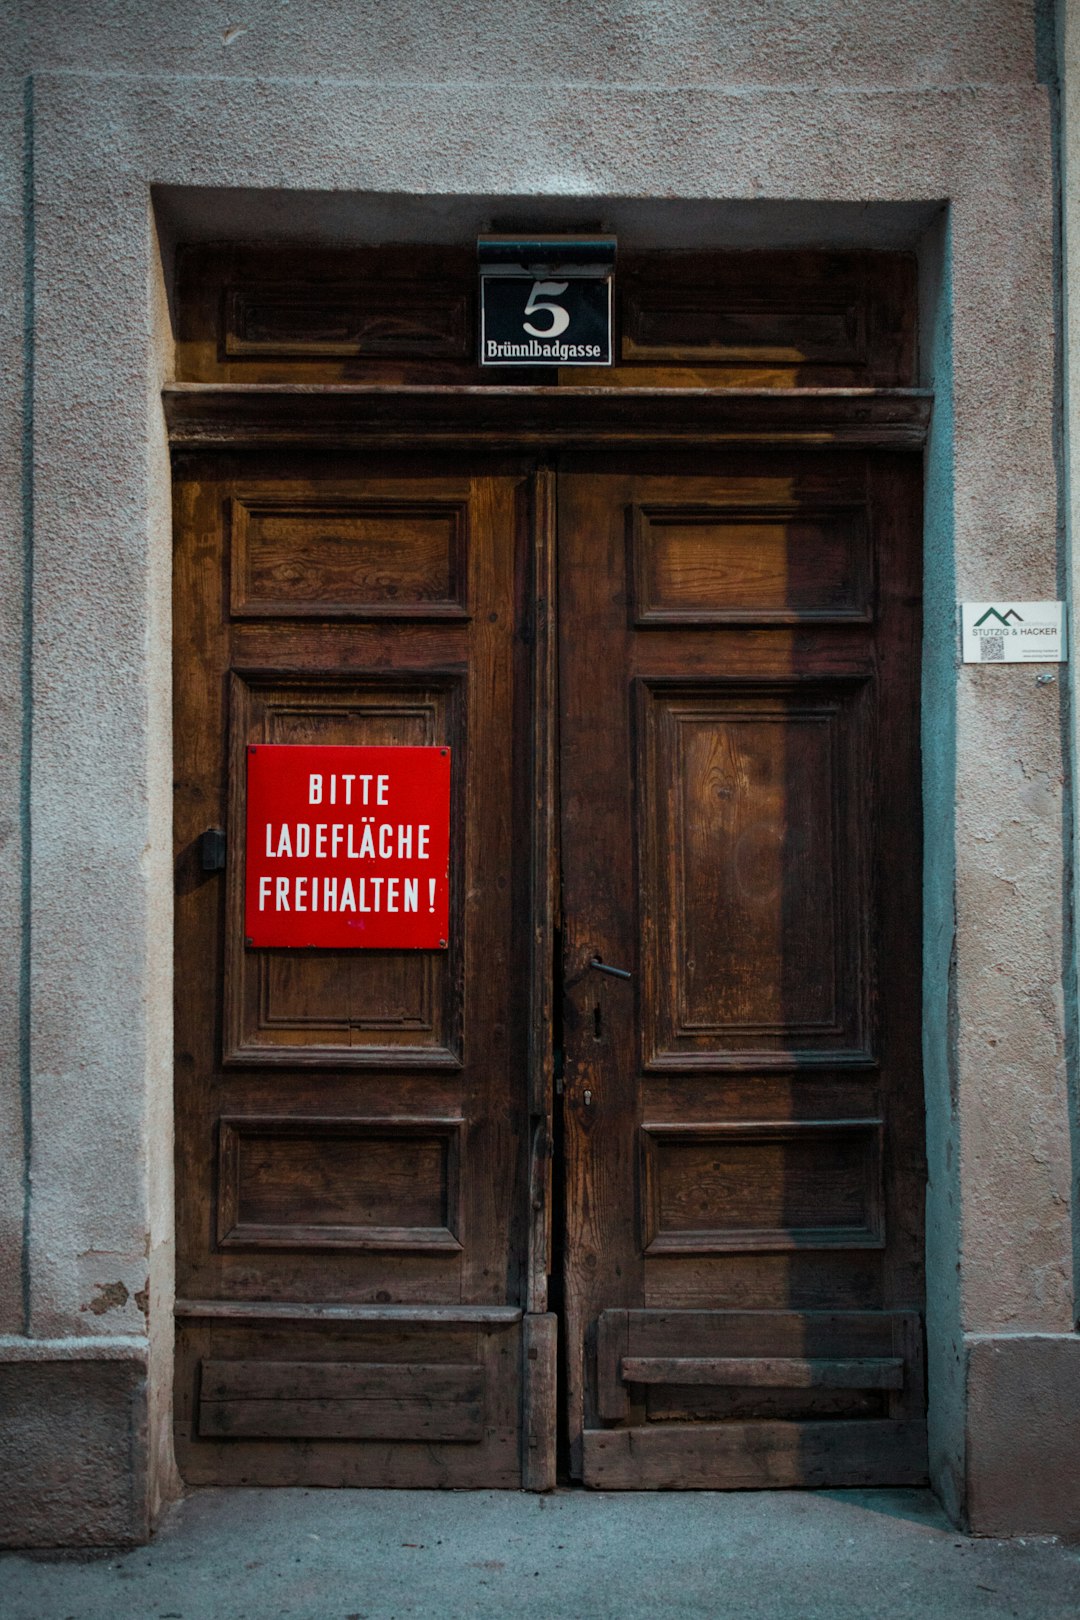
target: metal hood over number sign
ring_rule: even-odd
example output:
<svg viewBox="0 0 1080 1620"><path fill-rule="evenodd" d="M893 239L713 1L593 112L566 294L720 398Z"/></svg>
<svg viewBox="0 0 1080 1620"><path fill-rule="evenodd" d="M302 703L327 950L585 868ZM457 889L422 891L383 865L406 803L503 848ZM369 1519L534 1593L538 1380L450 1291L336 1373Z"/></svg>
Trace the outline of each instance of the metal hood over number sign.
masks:
<svg viewBox="0 0 1080 1620"><path fill-rule="evenodd" d="M445 747L386 747L253 744L247 751L245 934L249 947L439 949L447 946L449 915L450 750Z"/></svg>
<svg viewBox="0 0 1080 1620"><path fill-rule="evenodd" d="M608 366L612 364L612 278L616 248L615 237L537 235L525 238L482 237L477 240L480 275L480 362L482 366Z"/></svg>

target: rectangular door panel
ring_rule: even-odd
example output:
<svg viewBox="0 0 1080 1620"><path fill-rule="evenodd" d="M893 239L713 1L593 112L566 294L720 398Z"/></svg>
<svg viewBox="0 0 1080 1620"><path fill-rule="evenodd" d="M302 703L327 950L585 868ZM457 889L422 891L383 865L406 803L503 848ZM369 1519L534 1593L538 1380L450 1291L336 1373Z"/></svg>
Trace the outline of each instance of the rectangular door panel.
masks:
<svg viewBox="0 0 1080 1620"><path fill-rule="evenodd" d="M870 1060L868 1019L873 983L866 936L869 911L865 785L871 778L866 683L721 682L687 687L643 683L641 721L644 787L640 802L643 895L645 1060L648 1067L789 1066L807 1062L867 1064Z"/></svg>
<svg viewBox="0 0 1080 1620"><path fill-rule="evenodd" d="M504 1320L464 1310L444 1313L370 1308L365 1312L323 1310L315 1320L283 1307L278 1315L214 1316L198 1309L182 1317L183 1348L176 1394L176 1444L185 1479L191 1484L256 1481L263 1485L313 1484L394 1487L479 1486L514 1488L520 1484L520 1312L506 1311Z"/></svg>
<svg viewBox="0 0 1080 1620"><path fill-rule="evenodd" d="M631 512L633 600L636 626L664 625L777 624L806 622L865 622L871 616L872 558L863 507L856 502L797 506L752 499L744 488L742 505L720 499L714 487L712 504L685 491L681 502L634 506Z"/></svg>
<svg viewBox="0 0 1080 1620"><path fill-rule="evenodd" d="M464 761L464 675L456 674L414 684L375 674L285 680L235 674L232 681L227 933L228 964L225 983L226 1063L353 1066L459 1066L461 1061L460 994L449 965L460 958L463 839L455 843L457 871L451 870L452 939L449 952L249 950L243 935L243 845L245 821L245 760L248 747L258 743L389 746L450 745L455 759ZM462 828L464 777L459 769L453 821Z"/></svg>
<svg viewBox="0 0 1080 1620"><path fill-rule="evenodd" d="M266 498L256 491L240 491L230 501L231 609L233 616L368 620L469 618L466 598L469 503L455 500L360 499L328 490Z"/></svg>
<svg viewBox="0 0 1080 1620"><path fill-rule="evenodd" d="M883 1246L881 1120L822 1120L756 1123L738 1120L707 1124L646 1123L642 1125L643 1240L645 1256L872 1247Z"/></svg>
<svg viewBox="0 0 1080 1620"><path fill-rule="evenodd" d="M247 1115L220 1119L217 1241L221 1248L382 1249L395 1252L460 1251L461 1214L458 1197L461 1119L302 1118Z"/></svg>

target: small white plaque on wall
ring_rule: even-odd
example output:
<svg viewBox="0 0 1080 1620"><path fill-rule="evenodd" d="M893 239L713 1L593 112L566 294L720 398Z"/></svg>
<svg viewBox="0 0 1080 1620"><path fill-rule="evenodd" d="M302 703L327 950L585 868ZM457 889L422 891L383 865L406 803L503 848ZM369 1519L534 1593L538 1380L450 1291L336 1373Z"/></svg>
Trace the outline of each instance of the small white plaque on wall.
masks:
<svg viewBox="0 0 1080 1620"><path fill-rule="evenodd" d="M1064 603L1060 601L999 601L993 602L961 603L963 658L964 663L995 663L1064 662L1067 656Z"/></svg>

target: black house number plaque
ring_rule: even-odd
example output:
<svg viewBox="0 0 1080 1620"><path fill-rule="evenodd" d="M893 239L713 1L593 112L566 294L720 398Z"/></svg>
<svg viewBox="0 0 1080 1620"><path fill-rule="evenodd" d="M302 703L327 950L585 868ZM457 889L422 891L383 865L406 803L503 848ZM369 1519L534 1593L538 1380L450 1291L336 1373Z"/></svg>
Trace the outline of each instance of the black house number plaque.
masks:
<svg viewBox="0 0 1080 1620"><path fill-rule="evenodd" d="M478 245L480 268L480 362L482 366L608 366L612 364L612 277L615 249L614 238L560 238L540 237L529 239L480 238Z"/></svg>

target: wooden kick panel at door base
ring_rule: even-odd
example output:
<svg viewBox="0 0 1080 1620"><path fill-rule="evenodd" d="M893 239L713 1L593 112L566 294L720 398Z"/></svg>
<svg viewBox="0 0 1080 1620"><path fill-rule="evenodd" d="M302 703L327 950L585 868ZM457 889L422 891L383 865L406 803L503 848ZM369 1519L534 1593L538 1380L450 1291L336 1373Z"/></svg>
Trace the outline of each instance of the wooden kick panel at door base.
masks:
<svg viewBox="0 0 1080 1620"><path fill-rule="evenodd" d="M278 1315L256 1308L181 1305L176 1438L179 1465L187 1482L411 1486L466 1485L517 1486L520 1482L521 1334L515 1311L505 1311L505 1323L468 1322L469 1310L422 1313L400 1308L316 1309L308 1320L282 1306Z"/></svg>
<svg viewBox="0 0 1080 1620"><path fill-rule="evenodd" d="M485 1378L483 1369L473 1364L237 1360L203 1361L200 1370L199 1434L204 1437L274 1439L330 1439L477 1443L483 1438Z"/></svg>
<svg viewBox="0 0 1080 1620"><path fill-rule="evenodd" d="M598 1402L601 1417L624 1426L586 1431L583 1440L584 1478L594 1488L750 1488L922 1482L926 1476L925 1396L921 1323L917 1313L614 1311L600 1315L597 1340ZM635 1409L645 1417L645 1424L627 1422Z"/></svg>

